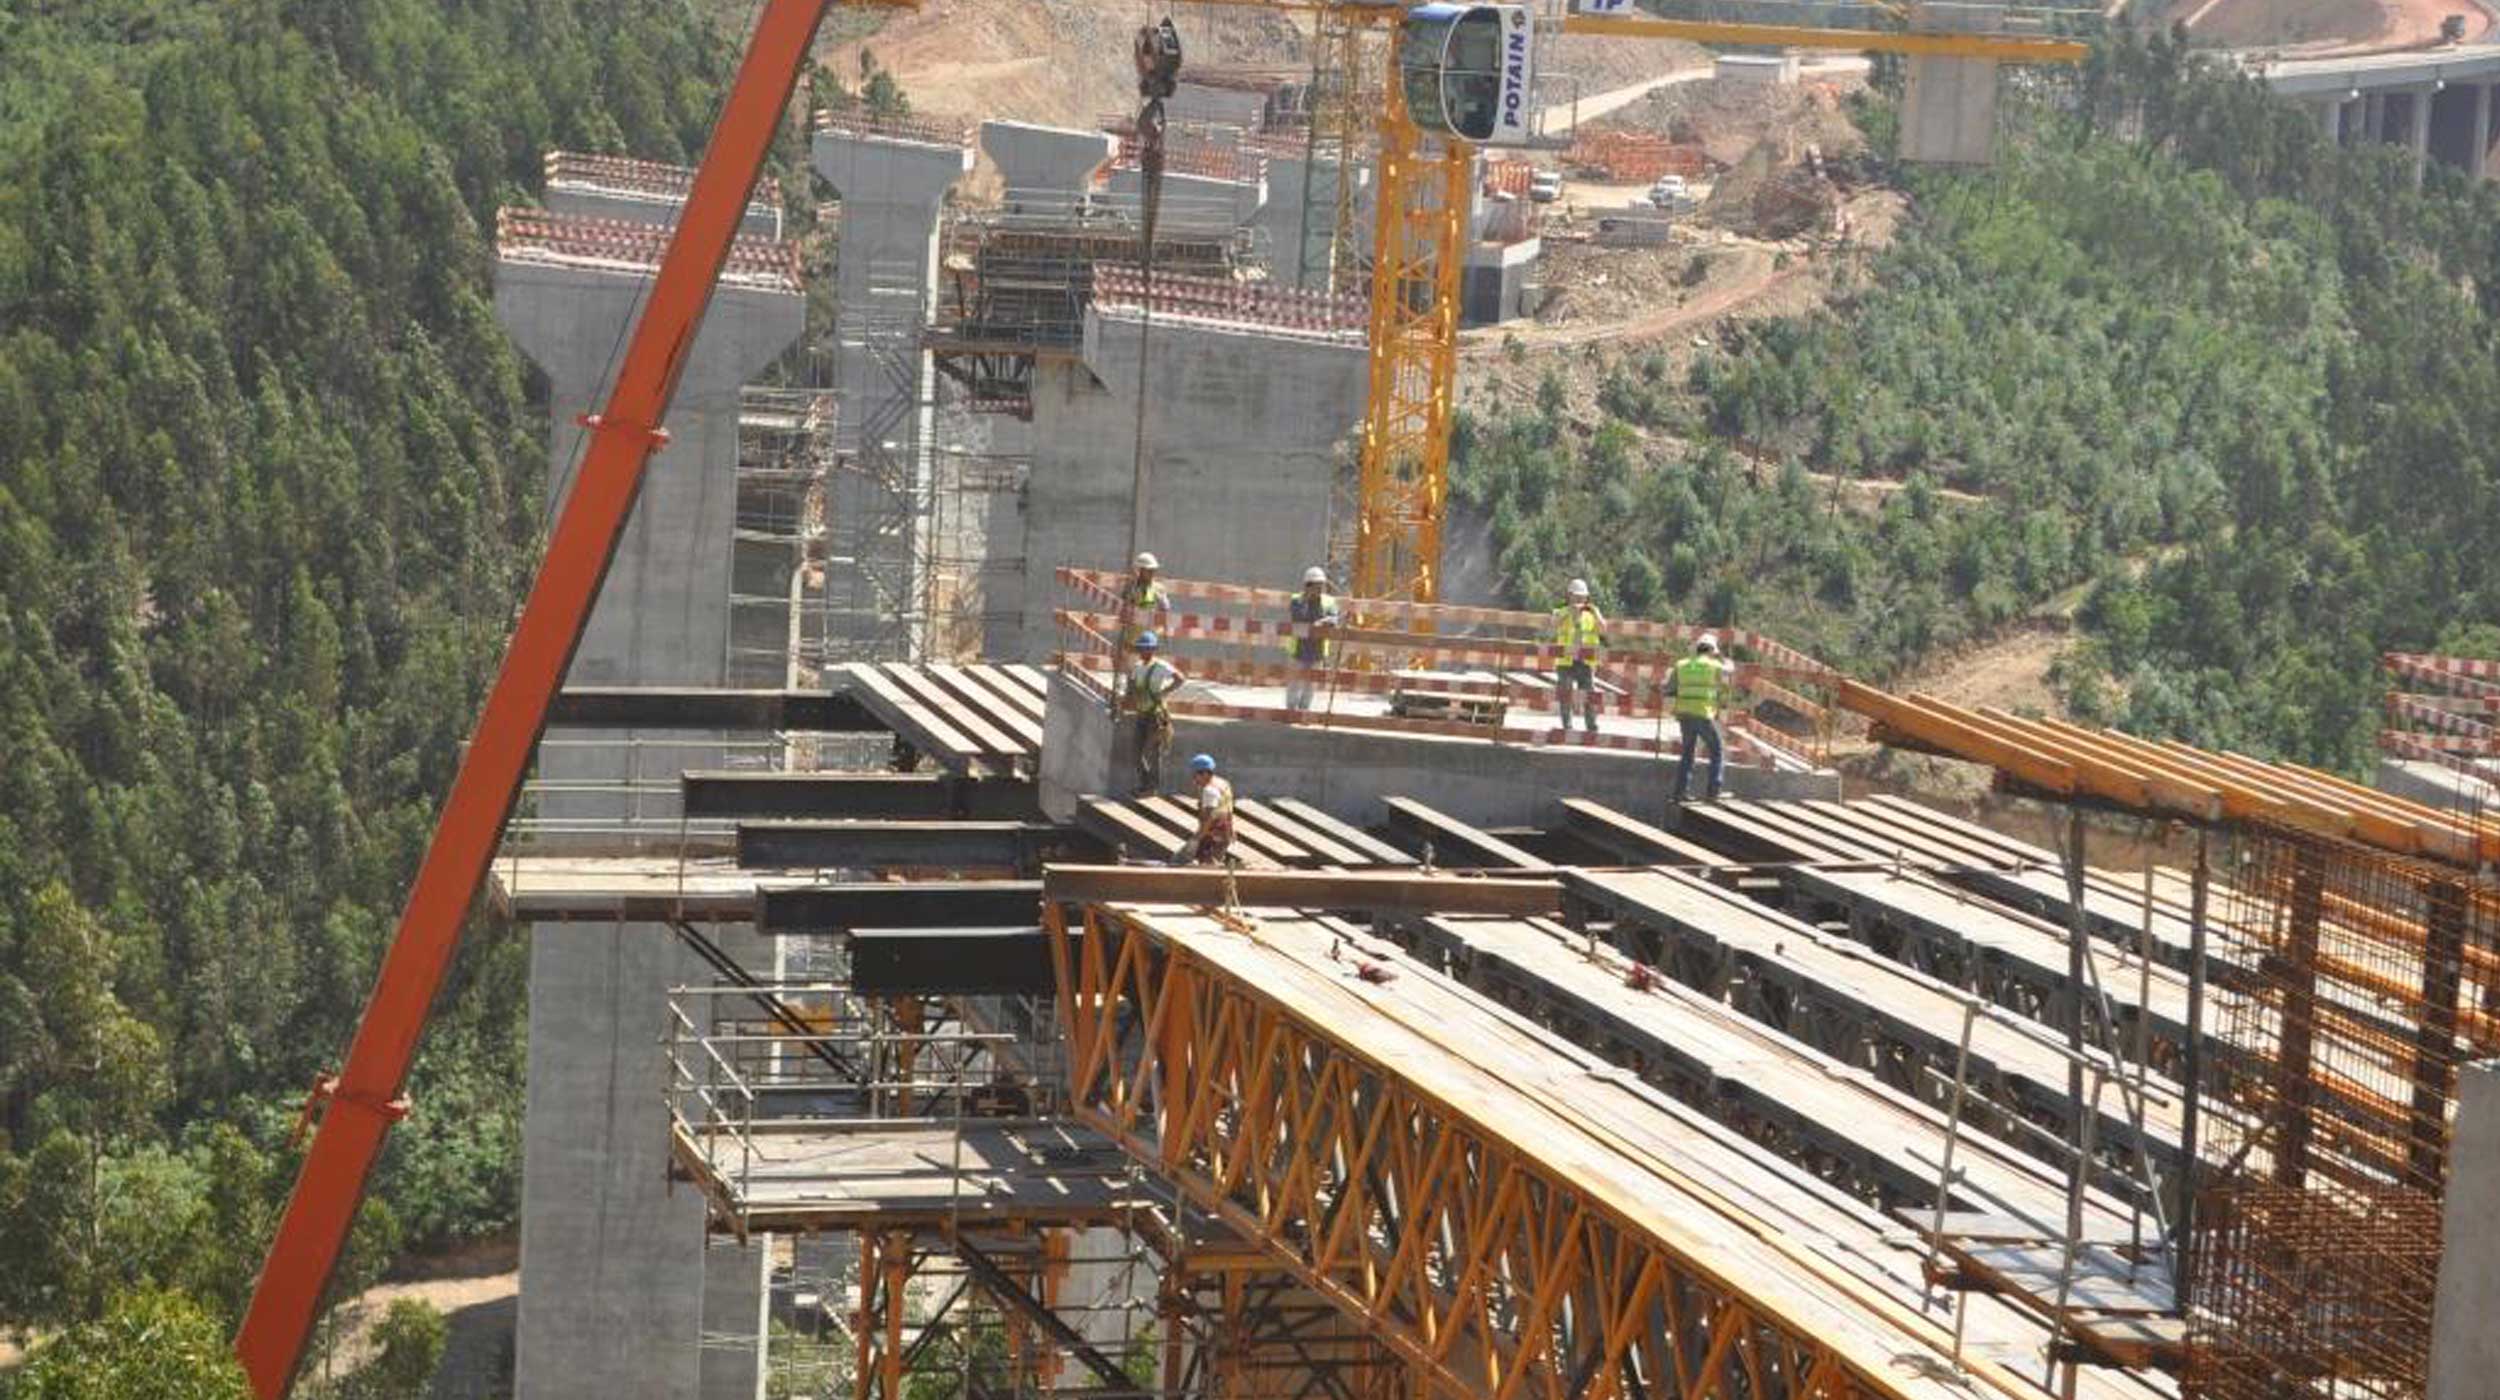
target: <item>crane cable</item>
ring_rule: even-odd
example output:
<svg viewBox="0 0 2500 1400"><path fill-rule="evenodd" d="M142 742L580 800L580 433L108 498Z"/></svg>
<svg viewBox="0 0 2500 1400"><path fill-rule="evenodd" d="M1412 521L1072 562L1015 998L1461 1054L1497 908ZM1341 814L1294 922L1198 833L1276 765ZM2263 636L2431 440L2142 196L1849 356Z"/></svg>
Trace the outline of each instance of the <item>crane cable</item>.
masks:
<svg viewBox="0 0 2500 1400"><path fill-rule="evenodd" d="M1154 302L1155 239L1165 162L1165 99L1174 94L1182 56L1179 35L1168 13L1156 22L1140 26L1132 46L1141 105L1134 129L1141 190L1139 253L1141 280L1137 378L1134 388L1133 469L1128 555L1132 565L1143 546L1143 528L1150 478L1147 430L1147 383ZM1113 692L1116 699L1126 691L1134 629L1126 616L1136 605L1136 599L1123 597L1123 621L1114 658Z"/></svg>

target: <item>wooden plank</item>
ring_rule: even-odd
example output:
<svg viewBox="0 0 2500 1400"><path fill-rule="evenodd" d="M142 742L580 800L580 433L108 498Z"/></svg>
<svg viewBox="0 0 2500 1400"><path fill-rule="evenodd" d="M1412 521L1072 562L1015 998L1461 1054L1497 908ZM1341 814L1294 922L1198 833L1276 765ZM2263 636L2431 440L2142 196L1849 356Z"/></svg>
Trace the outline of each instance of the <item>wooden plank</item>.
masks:
<svg viewBox="0 0 2500 1400"><path fill-rule="evenodd" d="M1560 913L1560 885L1550 877L1473 877L1454 872L1242 872L1231 877L1212 869L1065 864L1048 866L1044 873L1044 895L1052 901L1219 906L1232 894L1246 907L1504 914L1522 917Z"/></svg>
<svg viewBox="0 0 2500 1400"><path fill-rule="evenodd" d="M842 669L858 696L908 742L938 762L962 772L985 766L979 744L961 733L913 695L895 687L876 663L851 663Z"/></svg>
<svg viewBox="0 0 2500 1400"><path fill-rule="evenodd" d="M1835 703L1871 719L1894 733L1939 752L1992 765L2046 791L2063 793L2073 791L2077 778L2071 763L2027 743L2016 742L1961 724L1955 716L1932 705L1900 698L1843 677L1835 685Z"/></svg>
<svg viewBox="0 0 2500 1400"><path fill-rule="evenodd" d="M1041 668L1027 663L1003 663L995 666L995 670L1003 676L1025 687L1047 702L1049 687L1049 674Z"/></svg>
<svg viewBox="0 0 2500 1400"><path fill-rule="evenodd" d="M1298 817L1316 829L1327 831L1348 847L1361 853L1361 859L1348 864L1411 867L1415 862L1414 857L1309 803L1293 798L1270 799L1274 807Z"/></svg>
<svg viewBox="0 0 2500 1400"><path fill-rule="evenodd" d="M1719 866L1734 863L1728 858L1701 845L1641 821L1589 799L1567 798L1560 800L1568 827L1576 834L1627 859L1642 863L1693 864Z"/></svg>

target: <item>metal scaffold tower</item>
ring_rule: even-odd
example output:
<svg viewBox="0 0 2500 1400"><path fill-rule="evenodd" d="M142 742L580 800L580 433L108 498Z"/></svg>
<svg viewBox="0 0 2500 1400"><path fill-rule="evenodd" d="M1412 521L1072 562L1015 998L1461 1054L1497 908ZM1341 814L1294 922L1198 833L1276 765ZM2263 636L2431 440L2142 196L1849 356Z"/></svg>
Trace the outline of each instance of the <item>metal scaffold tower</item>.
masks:
<svg viewBox="0 0 2500 1400"><path fill-rule="evenodd" d="M831 480L825 581L827 628L824 662L916 659L924 653L929 611L928 540L934 483L928 438L934 395L933 373L920 346L928 300L914 277L906 275L879 284L876 311L837 331L837 353L865 361L871 372L852 381L876 388L870 402L843 405L858 427Z"/></svg>

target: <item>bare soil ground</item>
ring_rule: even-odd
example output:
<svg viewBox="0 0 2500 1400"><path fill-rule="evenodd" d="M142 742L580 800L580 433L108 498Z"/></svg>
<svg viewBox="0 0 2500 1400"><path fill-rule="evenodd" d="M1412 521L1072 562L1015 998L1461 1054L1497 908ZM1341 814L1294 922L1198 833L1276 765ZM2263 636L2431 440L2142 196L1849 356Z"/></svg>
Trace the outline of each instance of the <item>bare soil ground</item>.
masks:
<svg viewBox="0 0 2500 1400"><path fill-rule="evenodd" d="M339 1308L340 1331L328 1364L335 1374L348 1374L370 1361L374 1351L372 1330L398 1298L418 1298L433 1305L449 1323L445 1354L432 1391L433 1400L482 1400L508 1391L519 1282L516 1238L507 1237L485 1242L442 1257L412 1261L408 1268L425 1276L382 1283Z"/></svg>
<svg viewBox="0 0 2500 1400"><path fill-rule="evenodd" d="M993 118L1090 128L1106 113L1131 111L1137 104L1130 37L1151 11L1134 0L924 0L919 10L856 16L829 23L819 58L851 82L863 47L896 76L917 110L981 119ZM1168 7L1184 44L1184 67L1306 71L1310 62L1306 17L1255 7L1180 5ZM1555 42L1541 67L1591 94L1708 61L1701 48L1678 42L1621 43L1576 36Z"/></svg>
<svg viewBox="0 0 2500 1400"><path fill-rule="evenodd" d="M2272 49L2311 57L2360 54L2424 46L2438 42L2440 23L2451 13L2466 16L2468 42L2490 38L2494 15L2478 0L2178 0L2169 11L2187 22L2194 37L2201 42L2236 49Z"/></svg>

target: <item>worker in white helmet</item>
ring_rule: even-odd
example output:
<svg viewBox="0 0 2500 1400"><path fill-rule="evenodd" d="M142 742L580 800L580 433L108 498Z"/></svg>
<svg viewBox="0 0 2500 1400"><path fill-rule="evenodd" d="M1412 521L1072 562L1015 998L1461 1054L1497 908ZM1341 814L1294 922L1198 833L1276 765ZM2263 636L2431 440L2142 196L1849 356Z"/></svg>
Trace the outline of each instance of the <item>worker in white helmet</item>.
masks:
<svg viewBox="0 0 2500 1400"><path fill-rule="evenodd" d="M1301 712L1311 707L1320 670L1331 660L1334 634L1340 625L1338 604L1326 590L1328 581L1325 569L1315 565L1304 571L1302 591L1289 602L1289 623L1283 645L1295 668L1285 690L1288 711Z"/></svg>
<svg viewBox="0 0 2500 1400"><path fill-rule="evenodd" d="M1709 751L1707 799L1712 802L1720 797L1724 776L1724 758L1721 733L1716 721L1735 667L1720 655L1718 638L1707 631L1696 640L1693 653L1677 662L1669 674L1667 692L1679 730L1679 759L1671 802L1681 804L1686 800L1697 744Z"/></svg>
<svg viewBox="0 0 2500 1400"><path fill-rule="evenodd" d="M1602 661L1604 618L1591 601L1589 584L1583 579L1572 578L1567 586L1567 605L1555 613L1556 687L1560 729L1569 731L1574 687L1581 693L1585 729L1592 734L1598 729L1594 688L1596 667Z"/></svg>
<svg viewBox="0 0 2500 1400"><path fill-rule="evenodd" d="M1122 591L1119 646L1123 653L1133 650L1141 631L1169 632L1170 627L1169 594L1158 581L1159 561L1152 552L1141 552L1135 557L1132 576Z"/></svg>

